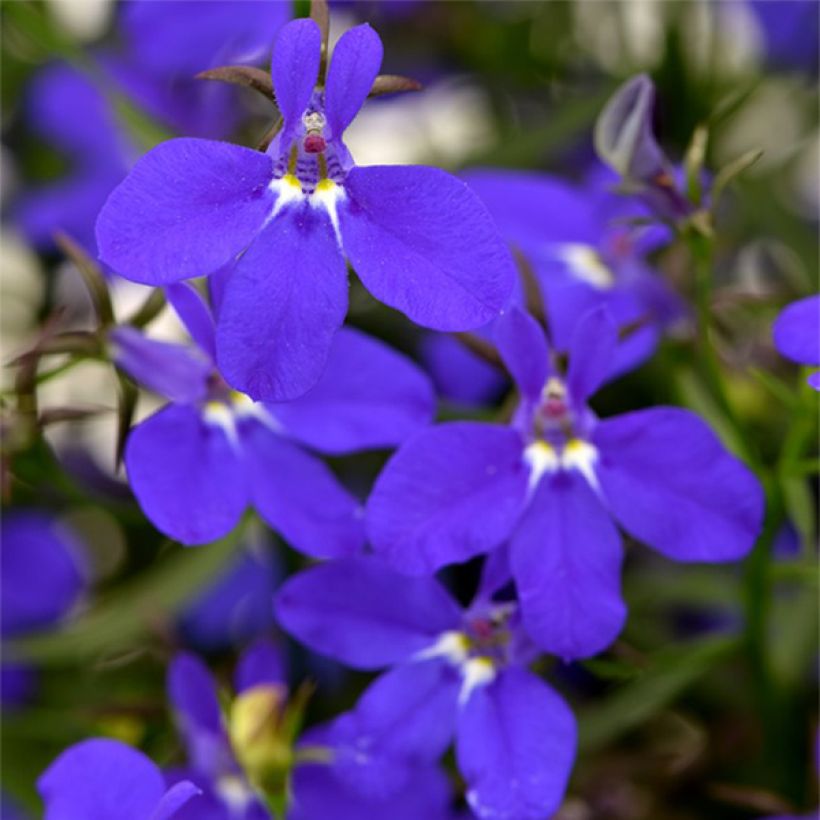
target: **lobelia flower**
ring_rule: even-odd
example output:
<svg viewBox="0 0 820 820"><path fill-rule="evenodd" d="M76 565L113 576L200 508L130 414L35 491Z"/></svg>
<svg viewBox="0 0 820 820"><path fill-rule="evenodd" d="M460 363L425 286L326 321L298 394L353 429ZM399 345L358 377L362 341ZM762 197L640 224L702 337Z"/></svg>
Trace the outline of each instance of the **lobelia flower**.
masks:
<svg viewBox="0 0 820 820"><path fill-rule="evenodd" d="M669 229L659 225L635 227L628 221L649 216L640 200L613 193L615 175L599 166L588 174L583 184L578 187L544 173L484 169L470 170L461 176L483 200L507 241L524 255L543 294L553 347L560 352L566 352L577 324L585 313L597 306L605 306L624 335L618 339L608 378L614 378L640 365L654 352L661 334L684 320L688 311L682 301L651 266L646 256L669 240ZM507 381L499 370L478 357L450 335L429 333L422 341L422 356L441 395L463 404L480 405L496 399ZM523 294L516 292L513 302L523 306ZM490 341L492 324L481 334Z"/></svg>
<svg viewBox="0 0 820 820"><path fill-rule="evenodd" d="M191 800L196 804L199 791L190 781L182 781L166 789L162 774L157 766L141 752L119 741L106 738L92 738L73 745L60 754L38 781L37 788L45 804L44 820L146 820L163 820L182 817L181 809Z"/></svg>
<svg viewBox="0 0 820 820"><path fill-rule="evenodd" d="M54 246L53 234L58 230L66 231L91 252L96 253L94 226L96 216L112 190L124 178L136 152L125 132L120 127L108 102L92 80L79 70L64 62L53 62L37 72L25 91L23 114L27 126L36 135L57 149L69 160L71 168L66 175L55 181L30 187L23 191L13 207L14 219L29 241L40 250L51 250Z"/></svg>
<svg viewBox="0 0 820 820"><path fill-rule="evenodd" d="M169 666L167 683L169 700L187 753L187 766L168 773L170 782L192 781L201 792L201 798L180 813L178 817L184 820L267 820L269 813L245 777L232 749L225 720L221 710L215 681L207 667L195 654L183 652L176 655ZM257 686L270 686L283 691L285 687L284 664L277 645L265 640L258 640L240 656L235 673L235 687L239 696Z"/></svg>
<svg viewBox="0 0 820 820"><path fill-rule="evenodd" d="M131 0L121 5L117 28L125 49L100 55L100 61L107 72L140 107L178 132L200 136L217 137L230 133L241 119L236 92L223 84L198 80L195 75L204 70L226 64L259 64L266 57L274 34L292 17L292 4L283 0L268 2L233 2L229 0L162 0Z"/></svg>
<svg viewBox="0 0 820 820"><path fill-rule="evenodd" d="M774 324L772 330L775 346L782 355L791 360L804 365L820 366L820 295L814 295L794 302L783 309ZM820 371L816 371L809 376L807 382L816 390L820 390Z"/></svg>
<svg viewBox="0 0 820 820"><path fill-rule="evenodd" d="M218 367L230 385L257 400L286 400L303 394L318 381L347 310L346 256L372 295L422 325L443 330L463 330L484 324L498 314L511 290L514 273L509 254L485 208L462 182L438 169L423 167L355 167L341 137L370 92L381 62L382 46L377 34L365 24L345 32L335 48L324 87L317 89L322 35L313 20L301 19L285 25L275 40L272 62L273 87L284 124L265 154L230 144L192 139L171 140L156 147L138 162L127 179L114 191L100 214L96 232L102 260L124 277L155 286L218 272L221 294L216 341Z"/></svg>
<svg viewBox="0 0 820 820"><path fill-rule="evenodd" d="M581 322L571 343L567 372L557 368L541 327L528 315L513 307L496 326L497 346L522 395L510 426L459 421L434 427L409 439L388 462L375 485L367 506L367 526L374 550L406 573L419 574L493 550L509 540L510 564L517 586L524 626L541 648L567 659L591 656L614 641L627 613L620 596L621 539L614 523L670 558L683 561L725 561L739 559L750 549L761 526L764 497L753 474L723 447L706 425L690 411L669 407L650 408L599 421L586 403L609 372L617 331L603 308L594 310Z"/></svg>
<svg viewBox="0 0 820 820"><path fill-rule="evenodd" d="M82 551L74 535L40 510L5 512L0 527L0 625L3 639L17 637L54 625L64 617L80 598L86 586L82 570ZM30 693L33 682L34 670L28 665L15 661L11 652L6 649L0 672L3 706L12 705L24 699Z"/></svg>
<svg viewBox="0 0 820 820"><path fill-rule="evenodd" d="M159 530L185 544L205 543L229 533L249 504L295 548L311 556L330 557L359 551L365 538L360 503L344 489L327 466L303 448L338 455L369 448L394 446L432 419L435 401L431 386L419 368L384 344L348 327L334 339L327 370L313 390L291 403L263 404L230 390L218 375L213 361L214 325L209 310L189 285L169 287L169 295L199 347L191 348L150 340L133 328L122 326L110 332L113 360L140 383L171 399L169 404L131 430L124 454L129 483L145 514Z"/></svg>
<svg viewBox="0 0 820 820"><path fill-rule="evenodd" d="M179 619L180 632L185 645L204 652L212 652L243 644L274 629L274 623L270 600L283 574L283 570L270 542L269 536L260 526L246 534L240 554L212 585L201 591L186 606Z"/></svg>
<svg viewBox="0 0 820 820"><path fill-rule="evenodd" d="M550 816L562 799L575 754L576 728L571 711L557 694L526 668L538 653L522 630L516 603L492 601L494 565L473 602L465 611L434 578L406 578L370 556L332 561L317 565L285 581L274 600L278 620L286 630L308 646L358 669L371 670L392 667L366 689L353 710L334 721L334 774L365 794L401 789L413 767L439 759L455 735L457 763L467 784L467 801L478 817L526 820Z"/></svg>

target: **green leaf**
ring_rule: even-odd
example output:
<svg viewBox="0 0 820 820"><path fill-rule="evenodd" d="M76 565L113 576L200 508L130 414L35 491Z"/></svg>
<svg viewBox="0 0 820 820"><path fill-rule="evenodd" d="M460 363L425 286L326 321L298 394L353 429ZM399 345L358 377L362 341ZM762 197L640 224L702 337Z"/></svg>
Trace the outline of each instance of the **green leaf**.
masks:
<svg viewBox="0 0 820 820"><path fill-rule="evenodd" d="M579 746L582 751L588 751L601 747L642 723L671 704L688 688L735 652L740 645L739 638L721 636L700 641L658 654L650 666L633 682L616 691L613 695L579 713Z"/></svg>
<svg viewBox="0 0 820 820"><path fill-rule="evenodd" d="M126 584L112 591L110 595L61 631L31 636L4 645L7 657L35 662L39 664L75 664L94 659L111 651L123 652L151 634L157 624L174 617L190 599L216 577L236 551L246 527L244 522L225 538L202 547L188 548L177 545L154 566Z"/></svg>
<svg viewBox="0 0 820 820"><path fill-rule="evenodd" d="M758 161L763 154L763 150L757 149L753 149L744 153L723 167L716 175L712 189L712 208L716 206L725 188L738 176Z"/></svg>

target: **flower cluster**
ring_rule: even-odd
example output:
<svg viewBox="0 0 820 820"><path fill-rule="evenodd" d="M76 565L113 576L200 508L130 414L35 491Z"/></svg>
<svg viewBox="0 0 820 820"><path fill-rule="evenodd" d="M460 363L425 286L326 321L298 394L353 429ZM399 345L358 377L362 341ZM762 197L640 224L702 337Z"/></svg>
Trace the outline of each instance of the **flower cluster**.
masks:
<svg viewBox="0 0 820 820"><path fill-rule="evenodd" d="M651 124L655 89L645 74L626 82L605 106L594 132L599 159L575 185L546 173L475 168L458 177L434 167L356 165L344 137L368 97L384 88L401 91L403 78L381 76L383 42L367 23L347 30L329 55L321 2L310 19L292 19L284 3L255 3L242 15L229 3L211 2L184 37L196 44L180 50L181 5L141 2L128 6L120 25L131 56L97 55L121 85L157 117L167 103L188 135L160 142L132 164L134 149L111 119L104 94L89 78L58 64L39 78L54 106L67 88L89 116L66 117L64 109L34 112L80 166L66 196L42 191L20 205L17 218L37 243L48 245L53 227L67 228L100 262L77 257L95 300L99 327L49 338L19 361L30 405L37 390L36 356L81 352L112 367L119 381L122 463L130 492L149 525L196 557L222 549L229 558L157 627L168 663L166 693L183 754L159 767L131 743L99 736L68 747L37 782L48 820L202 818L217 820L419 820L537 820L553 816L563 802L580 743L568 667L611 649L627 625L630 599L622 590L625 552L639 542L675 562L712 564L742 561L764 530L765 501L756 450L744 436L717 379L707 290L690 295L663 276L660 253L679 241L697 265L712 258L715 211L723 183L702 187L703 162L680 172L661 149ZM65 617L90 584L71 538L34 513L3 519L3 639L18 638ZM230 131L230 97L199 95L181 109L169 103L163 80L234 62L255 62L273 38L270 78L246 66L230 70L276 102L277 123L260 149L209 139ZM719 430L684 406L641 406L640 392L613 411L605 390L672 344L692 344ZM776 349L798 363L819 366L820 296L789 305L772 326ZM428 373L348 304L352 273L357 296L398 311L415 327ZM343 668L380 673L332 715L314 709L305 673L330 690ZM109 275L156 289L143 308L124 320L107 300ZM276 627L322 657L288 663ZM167 302L177 333L173 342L145 328ZM440 395L481 408L467 420L438 405ZM223 652L242 646L230 687L221 675ZM345 459L364 452L368 468L352 477ZM297 552L272 555L268 529ZM155 402L150 413L134 416L140 389ZM5 676L32 672L13 658L1 668ZM488 409L487 397L509 389L504 406ZM450 793L453 769L458 771L460 806ZM87 214L99 210L92 238Z"/></svg>

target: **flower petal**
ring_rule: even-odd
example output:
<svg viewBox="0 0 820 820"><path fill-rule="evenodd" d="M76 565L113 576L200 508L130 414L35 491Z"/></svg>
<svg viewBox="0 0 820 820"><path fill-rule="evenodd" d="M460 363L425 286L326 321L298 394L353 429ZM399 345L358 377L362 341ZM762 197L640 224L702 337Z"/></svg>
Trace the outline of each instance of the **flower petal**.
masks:
<svg viewBox="0 0 820 820"><path fill-rule="evenodd" d="M383 47L378 34L367 24L362 24L345 32L335 46L328 71L325 93L325 110L331 138L339 138L358 112L370 92L381 65L383 54Z"/></svg>
<svg viewBox="0 0 820 820"><path fill-rule="evenodd" d="M585 480L574 471L543 477L512 539L510 549L511 563L521 606L524 627L533 641L544 650L567 660L588 657L601 651L611 644L622 628L626 617L626 608L619 593L622 552L620 536L611 518Z"/></svg>
<svg viewBox="0 0 820 820"><path fill-rule="evenodd" d="M431 573L443 565L462 561L498 546L509 534L518 516L525 497L528 478L524 463L521 438L513 430L486 424L463 422L442 425L423 432L410 439L388 462L376 483L367 505L368 530L374 550L389 560L396 568L411 574Z"/></svg>
<svg viewBox="0 0 820 820"><path fill-rule="evenodd" d="M214 319L210 309L195 288L187 283L174 283L165 288L166 297L193 339L212 361L216 359L215 342L215 330Z"/></svg>
<svg viewBox="0 0 820 820"><path fill-rule="evenodd" d="M308 446L327 453L338 454L371 448L395 446L432 420L435 407L435 397L429 379L412 361L383 343L352 328L343 328L334 339L325 371L317 385L305 395L290 402L272 405L268 408L289 434Z"/></svg>
<svg viewBox="0 0 820 820"><path fill-rule="evenodd" d="M244 471L224 430L219 426L206 423L199 410L189 406L169 405L144 421L131 431L125 450L125 461L130 485L144 513L159 530L184 544L206 543L226 535L237 523L247 504L248 494Z"/></svg>
<svg viewBox="0 0 820 820"><path fill-rule="evenodd" d="M110 330L111 355L115 364L141 385L177 403L193 403L205 397L213 365L199 349L190 346L150 339L135 327L124 325Z"/></svg>
<svg viewBox="0 0 820 820"><path fill-rule="evenodd" d="M352 264L367 289L380 301L405 313L415 323L438 330L466 330L486 324L500 312L511 293L515 276L511 257L485 207L463 182L439 169L419 166L375 166L352 168L344 184L351 200L339 210L344 248Z"/></svg>
<svg viewBox="0 0 820 820"><path fill-rule="evenodd" d="M177 816L181 809L188 804L191 799L202 794L202 790L190 781L180 781L172 786L163 796L148 820L167 820ZM199 817L203 819L201 813Z"/></svg>
<svg viewBox="0 0 820 820"><path fill-rule="evenodd" d="M491 213L505 239L526 253L538 254L548 242L568 242L595 244L600 240L601 228L589 198L563 181L542 173L486 169L471 169L460 175L478 195Z"/></svg>
<svg viewBox="0 0 820 820"><path fill-rule="evenodd" d="M350 761L346 768L365 790L366 785L364 773L371 761L378 761L379 757L403 759L406 763L415 765L435 761L445 750L453 737L461 680L456 669L443 661L432 660L397 666L375 680L361 696L353 712L355 730L350 739ZM358 752L368 760L365 766L360 765L360 758Z"/></svg>
<svg viewBox="0 0 820 820"><path fill-rule="evenodd" d="M4 512L0 526L0 625L4 636L16 635L54 623L71 608L81 594L85 585L78 563L82 556L81 548L71 533L63 529L47 515L36 511L17 510Z"/></svg>
<svg viewBox="0 0 820 820"><path fill-rule="evenodd" d="M321 33L317 23L308 17L289 22L280 29L273 46L271 69L275 98L284 122L283 131L287 131L299 124L302 115L310 101L318 76L321 48Z"/></svg>
<svg viewBox="0 0 820 820"><path fill-rule="evenodd" d="M545 333L536 320L516 306L511 306L494 324L495 340L500 354L506 366L523 394L531 400L537 400L541 393L550 373L549 354Z"/></svg>
<svg viewBox="0 0 820 820"><path fill-rule="evenodd" d="M325 464L256 421L244 422L241 432L245 469L254 505L267 523L278 532L297 550L315 557L336 557L353 554L364 545L364 530L363 513L360 503L343 487Z"/></svg>
<svg viewBox="0 0 820 820"><path fill-rule="evenodd" d="M217 323L217 350L219 367L225 378L235 388L261 401L286 401L302 395L317 383L325 368L332 341L347 312L347 282L346 267L328 218L304 203L286 210L272 221L237 263L225 290Z"/></svg>
<svg viewBox="0 0 820 820"><path fill-rule="evenodd" d="M196 139L174 139L156 146L137 162L126 179L111 193L97 220L97 241L101 260L125 278L148 285L162 285L192 277L206 275L232 260L250 243L272 211L275 196L269 189L273 170L270 158L253 150L225 143Z"/></svg>
<svg viewBox="0 0 820 820"><path fill-rule="evenodd" d="M390 569L372 558L338 560L313 567L288 580L280 589L274 602L277 618L283 628L312 649L328 655L356 668L375 669L408 659L432 645L441 633L458 628L461 617L460 609L441 585L434 578L409 578Z"/></svg>
<svg viewBox="0 0 820 820"><path fill-rule="evenodd" d="M782 355L796 362L811 365L820 364L820 295L815 295L797 301L787 306L779 315L773 326L773 334L775 345Z"/></svg>
<svg viewBox="0 0 820 820"><path fill-rule="evenodd" d="M569 351L569 364L567 376L567 387L573 402L583 404L606 380L611 371L613 357L618 341L618 331L605 307L598 307L583 316L575 329Z"/></svg>
<svg viewBox="0 0 820 820"><path fill-rule="evenodd" d="M44 817L48 820L64 820L68 818L82 818L86 820L109 820L115 816L119 820L144 820L149 817L161 799L165 790L162 776L158 767L138 750L116 740L101 738L93 738L74 745L62 752L39 779L37 786L46 807Z"/></svg>
<svg viewBox="0 0 820 820"><path fill-rule="evenodd" d="M259 638L245 650L240 657L234 675L236 692L241 693L258 685L287 685L286 665L283 648L269 638Z"/></svg>
<svg viewBox="0 0 820 820"><path fill-rule="evenodd" d="M676 408L660 407L626 414L600 422L595 431L594 443L601 452L596 471L604 496L618 521L630 534L674 559L684 561L728 561L743 557L752 547L761 527L764 505L761 485L744 464L725 450L716 436L705 423L691 412Z"/></svg>
<svg viewBox="0 0 820 820"><path fill-rule="evenodd" d="M500 674L490 685L476 689L459 716L456 743L457 761L468 786L467 801L477 817L498 820L540 820L552 815L562 800L575 756L577 732L574 717L565 702L536 676L522 668L511 667Z"/></svg>

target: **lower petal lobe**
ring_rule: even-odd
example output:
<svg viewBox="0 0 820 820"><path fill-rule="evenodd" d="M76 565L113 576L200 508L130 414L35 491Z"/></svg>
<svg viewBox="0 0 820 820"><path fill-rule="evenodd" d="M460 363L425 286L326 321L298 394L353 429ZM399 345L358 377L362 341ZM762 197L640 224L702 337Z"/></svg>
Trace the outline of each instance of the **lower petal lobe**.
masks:
<svg viewBox="0 0 820 820"><path fill-rule="evenodd" d="M689 411L677 408L661 407L626 414L600 422L594 433L594 443L601 455L596 470L604 496L619 523L632 535L671 558L683 561L725 561L740 559L751 549L761 529L764 506L762 488L750 470L724 448L717 437L702 420Z"/></svg>
<svg viewBox="0 0 820 820"><path fill-rule="evenodd" d="M515 524L525 498L528 476L523 462L521 438L513 430L493 425L465 422L442 425L423 432L408 440L388 462L376 483L367 506L368 530L375 551L389 560L397 569L410 574L430 573L447 564L459 562L498 546L509 534Z"/></svg>
<svg viewBox="0 0 820 820"><path fill-rule="evenodd" d="M286 401L304 394L316 384L324 371L334 336L344 320L347 309L347 281L346 268L329 217L303 201L284 208L263 231L236 264L225 287L217 324L217 357L221 372L231 386L261 401Z"/></svg>
<svg viewBox="0 0 820 820"><path fill-rule="evenodd" d="M525 628L534 642L543 649L567 660L591 656L605 649L618 636L626 617L626 609L620 595L620 577L622 552L620 536L609 515L584 478L573 471L544 476L512 538L510 550L512 569L516 582Z"/></svg>
<svg viewBox="0 0 820 820"><path fill-rule="evenodd" d="M248 493L244 472L236 453L224 430L218 426L206 423L199 409L188 405L169 405L133 428L126 445L125 462L130 485L145 514L157 528L170 537L188 545L206 543L226 535L237 523L247 505Z"/></svg>
<svg viewBox="0 0 820 820"><path fill-rule="evenodd" d="M542 680L522 668L512 667L501 673L492 684L476 689L459 716L456 748L459 767L468 785L467 800L477 817L498 820L541 820L552 815L563 798L576 750L576 725L570 709Z"/></svg>
<svg viewBox="0 0 820 820"><path fill-rule="evenodd" d="M297 550L314 557L340 557L357 553L364 545L363 511L359 502L347 491L324 463L255 420L247 420L242 424L241 435L245 467L254 505L264 520Z"/></svg>
<svg viewBox="0 0 820 820"><path fill-rule="evenodd" d="M457 331L479 327L497 316L510 296L516 274L511 257L485 207L463 182L439 169L417 166L377 166L353 168L344 183L350 199L340 210L341 230L346 254L367 289L380 301L405 313L415 323L438 330Z"/></svg>

